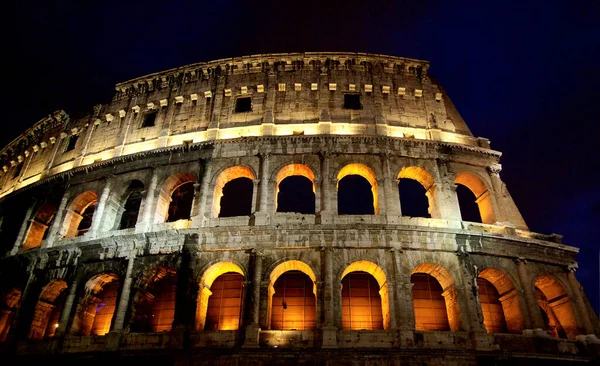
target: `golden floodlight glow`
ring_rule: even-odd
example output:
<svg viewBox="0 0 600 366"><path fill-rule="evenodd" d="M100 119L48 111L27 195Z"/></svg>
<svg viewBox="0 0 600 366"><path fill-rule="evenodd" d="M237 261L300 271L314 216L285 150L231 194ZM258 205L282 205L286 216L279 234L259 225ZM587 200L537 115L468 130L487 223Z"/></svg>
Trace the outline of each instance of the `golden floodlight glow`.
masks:
<svg viewBox="0 0 600 366"><path fill-rule="evenodd" d="M487 187L483 181L474 174L467 172L462 172L455 179L455 184L460 184L470 189L476 197L476 202L479 208L482 223L487 224L495 224L496 220L493 208L491 195Z"/></svg>
<svg viewBox="0 0 600 366"><path fill-rule="evenodd" d="M241 178L246 178L251 179L253 182L255 179L254 173L248 167L242 166L235 166L226 169L220 173L215 183L215 189L213 199L213 208L212 213L213 217L218 217L221 207L220 208L221 199L223 195L223 189L226 183L234 179Z"/></svg>
<svg viewBox="0 0 600 366"><path fill-rule="evenodd" d="M358 175L366 179L371 185L371 189L373 196L373 200L374 212L376 215L379 214L378 198L378 188L376 175L374 171L370 168L363 164L357 163L352 163L343 167L340 171L337 176L337 182L336 189L339 188L339 183L341 179L349 175Z"/></svg>

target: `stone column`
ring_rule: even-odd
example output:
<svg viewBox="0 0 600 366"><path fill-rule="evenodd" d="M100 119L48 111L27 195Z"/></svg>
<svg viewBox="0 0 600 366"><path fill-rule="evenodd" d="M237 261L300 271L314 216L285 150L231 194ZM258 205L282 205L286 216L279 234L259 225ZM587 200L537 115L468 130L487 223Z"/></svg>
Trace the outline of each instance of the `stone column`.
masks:
<svg viewBox="0 0 600 366"><path fill-rule="evenodd" d="M580 315L581 321L585 334L594 334L594 328L591 322L590 317L585 304L583 298L580 287L580 284L577 280L575 276L575 272L578 268L576 263L574 263L570 265L569 264L567 276L569 281L569 285L578 311L577 311Z"/></svg>
<svg viewBox="0 0 600 366"><path fill-rule="evenodd" d="M128 259L127 268L125 277L122 288L121 294L120 294L118 306L116 310L115 319L112 330L115 331L120 331L123 329L126 313L128 308L131 289L132 277L132 273L135 257L136 256L135 249L133 249Z"/></svg>
<svg viewBox="0 0 600 366"><path fill-rule="evenodd" d="M320 209L321 223L331 223L333 215L337 214L337 208L334 203L334 196L335 185L332 185L332 181L330 177L330 164L331 152L322 152L319 154L320 160L320 173L321 177L320 192L321 202Z"/></svg>
<svg viewBox="0 0 600 366"><path fill-rule="evenodd" d="M93 238L96 237L98 232L101 228L104 221L104 213L107 201L111 191L114 178L110 176L105 179L105 183L94 214L92 224L88 236Z"/></svg>
<svg viewBox="0 0 600 366"><path fill-rule="evenodd" d="M520 257L515 259L515 263L517 264L518 274L519 279L527 307L528 318L525 325L530 329L537 329L543 332L543 322L536 296L527 271L526 264L527 263L526 259Z"/></svg>
<svg viewBox="0 0 600 366"><path fill-rule="evenodd" d="M62 198L56 213L52 225L50 226L48 235L45 243L42 243L42 248L53 247L56 241L61 228L64 223L65 209L66 211L67 204L70 199L70 194L67 192L65 192Z"/></svg>
<svg viewBox="0 0 600 366"><path fill-rule="evenodd" d="M435 184L427 189L427 193L430 203L430 213L433 218L456 221L459 226L462 219L457 195L456 194L456 187L453 180L452 173L447 161L440 159L436 159L437 164L434 174Z"/></svg>
<svg viewBox="0 0 600 366"><path fill-rule="evenodd" d="M260 171L258 199L258 212L255 213L255 225L266 225L270 223L270 215L268 211L269 187L269 161L270 153L259 153L260 165Z"/></svg>
<svg viewBox="0 0 600 366"><path fill-rule="evenodd" d="M35 207L35 202L30 204L30 205L25 214L24 220L22 224L18 234L14 245L11 251L11 255L16 255L22 246L27 236L28 231L30 230L33 219L33 211Z"/></svg>
<svg viewBox="0 0 600 366"><path fill-rule="evenodd" d="M205 224L204 222L206 218L206 212L210 212L210 210L207 206L207 201L209 194L210 179L212 172L212 167L213 165L212 160L208 160L205 162L204 171L202 178L200 192L200 202L198 206L197 219L199 222L199 227L201 221L203 227Z"/></svg>
<svg viewBox="0 0 600 366"><path fill-rule="evenodd" d="M394 218L401 216L401 209L400 204L398 186L393 184L396 180L391 171L390 163L390 159L391 153L387 152L381 155L382 159L383 182L385 195L386 216L394 221Z"/></svg>
<svg viewBox="0 0 600 366"><path fill-rule="evenodd" d="M55 335L58 336L65 334L69 322L72 309L75 300L78 283L76 280L73 280L69 288L69 292L67 296L60 316L58 328L56 330Z"/></svg>
<svg viewBox="0 0 600 366"><path fill-rule="evenodd" d="M410 273L402 267L401 261L402 251L400 250L391 250L393 258L395 276L396 280L395 282L396 290L395 292L396 296L396 301L398 310L396 315L398 326L402 331L412 331L415 327L414 304L413 306L412 289L413 285L410 281Z"/></svg>
<svg viewBox="0 0 600 366"><path fill-rule="evenodd" d="M154 215L156 192L155 193L158 183L158 173L156 168L153 168L150 183L146 190L143 205L143 213L138 220L138 222L136 225L136 232L143 232L150 231L153 223L154 223Z"/></svg>
<svg viewBox="0 0 600 366"><path fill-rule="evenodd" d="M201 198L200 193L201 195L201 183L197 182L196 182L194 183L193 184L193 192L194 192L190 213L190 219L193 217L198 215Z"/></svg>
<svg viewBox="0 0 600 366"><path fill-rule="evenodd" d="M262 253L255 250L253 250L254 258L254 267L252 283L252 298L249 305L249 315L250 317L245 328L245 339L243 347L246 348L257 348L258 346L260 330L259 322L260 308L260 300L262 273Z"/></svg>
<svg viewBox="0 0 600 366"><path fill-rule="evenodd" d="M468 331L479 333L486 333L481 305L479 299L479 292L476 281L477 275L474 264L469 254L459 250L457 253L459 265L461 269L460 274L462 280L460 288L465 305L460 307L463 326L466 326ZM458 289L460 286L454 286Z"/></svg>

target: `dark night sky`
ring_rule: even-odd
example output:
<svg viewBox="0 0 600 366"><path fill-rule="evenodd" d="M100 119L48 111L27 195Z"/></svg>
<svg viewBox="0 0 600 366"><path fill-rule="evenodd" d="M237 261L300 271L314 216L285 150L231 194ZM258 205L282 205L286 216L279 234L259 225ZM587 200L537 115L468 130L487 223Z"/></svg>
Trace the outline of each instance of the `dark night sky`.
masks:
<svg viewBox="0 0 600 366"><path fill-rule="evenodd" d="M4 127L0 142L4 145L41 118L60 108L75 116L90 112L94 104L109 102L117 82L189 63L242 55L273 52L344 51L379 53L430 60L432 74L440 81L475 135L490 138L493 148L503 152L501 175L531 229L538 232L563 234L565 243L581 248L578 275L593 306L598 310L600 243L594 228L600 224L599 149L597 139L600 135L598 112L600 103L600 1L528 1L516 3L479 1L465 4L446 1L386 1L377 4L373 1L276 1L239 3L234 1L187 1L182 3L147 1L136 3L117 2L13 1L4 5L4 45L5 82Z"/></svg>

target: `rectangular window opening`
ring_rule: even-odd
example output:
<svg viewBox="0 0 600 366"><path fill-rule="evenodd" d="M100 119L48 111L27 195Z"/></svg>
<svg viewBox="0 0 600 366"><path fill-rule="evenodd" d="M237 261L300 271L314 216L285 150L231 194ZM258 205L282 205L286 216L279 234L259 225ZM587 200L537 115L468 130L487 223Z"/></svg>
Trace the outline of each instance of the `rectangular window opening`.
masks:
<svg viewBox="0 0 600 366"><path fill-rule="evenodd" d="M235 113L241 113L248 112L252 111L252 107L251 98L249 97L244 97L242 98L238 98L236 99L235 108Z"/></svg>
<svg viewBox="0 0 600 366"><path fill-rule="evenodd" d="M156 111L152 111L147 113L146 113L143 118L143 121L142 128L151 127L155 126L155 122L157 114L157 112Z"/></svg>
<svg viewBox="0 0 600 366"><path fill-rule="evenodd" d="M360 101L360 95L358 94L344 94L344 104L343 108L346 109L358 110L362 109L362 107Z"/></svg>
<svg viewBox="0 0 600 366"><path fill-rule="evenodd" d="M66 147L65 152L71 151L75 149L76 143L77 143L78 135L71 135L68 139L68 143Z"/></svg>

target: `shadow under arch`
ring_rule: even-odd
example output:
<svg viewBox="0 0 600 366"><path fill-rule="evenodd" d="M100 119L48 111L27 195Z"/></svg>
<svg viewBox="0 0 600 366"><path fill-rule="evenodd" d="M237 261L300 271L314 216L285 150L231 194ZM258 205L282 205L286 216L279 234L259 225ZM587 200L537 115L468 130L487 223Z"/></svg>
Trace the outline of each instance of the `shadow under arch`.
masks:
<svg viewBox="0 0 600 366"><path fill-rule="evenodd" d="M231 273L237 273L245 278L244 272L238 264L231 262L219 262L215 263L205 270L200 280L196 312L196 317L195 330L204 330L206 323L209 299L212 294L211 288L216 279L224 274ZM240 306L240 313L241 311L241 304Z"/></svg>
<svg viewBox="0 0 600 366"><path fill-rule="evenodd" d="M275 180L276 184L275 197L275 211L277 212L279 205L280 183L285 179L289 177L298 176L306 178L311 182L312 186L312 193L316 195L316 188L315 175L312 169L308 166L304 164L294 163L283 166L277 173ZM314 212L314 206L313 209Z"/></svg>
<svg viewBox="0 0 600 366"><path fill-rule="evenodd" d="M275 293L275 285L278 279L287 272L294 271L299 271L309 277L312 282L312 290L315 300L315 323L316 321L316 303L317 293L316 276L310 266L304 262L297 260L288 260L279 264L273 269L269 275L268 296L268 304L267 323L270 330L271 327L273 312L273 296Z"/></svg>
<svg viewBox="0 0 600 366"><path fill-rule="evenodd" d="M95 209L98 199L96 192L90 190L79 194L72 200L67 209L61 232L65 238L70 238L82 235L90 229L92 222Z"/></svg>
<svg viewBox="0 0 600 366"><path fill-rule="evenodd" d="M374 215L379 215L378 188L377 178L375 172L371 168L364 164L360 163L351 163L346 165L338 172L337 177L336 189L339 190L339 184L341 180L345 177L349 175L356 175L360 176L364 178L368 181L371 186L371 189L373 200Z"/></svg>
<svg viewBox="0 0 600 366"><path fill-rule="evenodd" d="M574 339L580 333L578 327L571 301L563 286L555 276L546 274L538 277L535 282L535 288L541 292L542 296L538 296L538 304L541 310L546 313L549 323L549 328L545 330L553 336L558 338L563 331L568 339Z"/></svg>
<svg viewBox="0 0 600 366"><path fill-rule="evenodd" d="M176 221L180 219L189 219L191 212L191 207L194 189L187 189L180 202L174 202L173 195L183 186L187 184L192 184L197 182L197 178L194 172L180 172L170 175L163 183L160 188L156 210L158 222L169 222ZM175 210L178 206L182 206L179 210Z"/></svg>
<svg viewBox="0 0 600 366"><path fill-rule="evenodd" d="M130 328L132 332L158 332L171 330L172 324L174 319L177 271L173 267L159 265L151 268L142 273L137 282L135 295L133 298L130 321Z"/></svg>
<svg viewBox="0 0 600 366"><path fill-rule="evenodd" d="M428 205L427 211L433 219L439 217L435 217L433 208L436 207L435 187L434 180L433 176L425 169L421 167L415 166L404 166L400 171L397 176L397 180L404 179L409 179L413 180L417 182L422 186L425 191L425 196L427 197ZM401 204L403 195L401 191L400 193ZM404 216L404 210L402 210ZM400 181L398 184L400 185Z"/></svg>
<svg viewBox="0 0 600 366"><path fill-rule="evenodd" d="M340 277L341 282L349 274L353 272L364 272L369 274L376 280L379 287L379 293L381 300L381 308L383 320L383 329L390 329L391 324L391 320L388 285L386 275L382 268L378 265L376 263L364 260L360 260L351 263L345 268Z"/></svg>
<svg viewBox="0 0 600 366"><path fill-rule="evenodd" d="M94 276L87 281L84 287L84 292L78 302L70 333L78 335L104 335L110 330L116 308L116 301L118 297L120 288L120 281L118 275L113 272L104 272Z"/></svg>
<svg viewBox="0 0 600 366"><path fill-rule="evenodd" d="M519 295L514 285L514 281L503 271L493 268L486 268L479 273L478 277L478 282L480 301L484 308L484 301L481 300L481 286L479 279L482 279L488 282L494 287L498 294L498 301L500 301L503 318L497 320L505 322L506 329L509 333L520 334L525 327L524 318L519 299ZM484 324L489 334L494 326L491 311L487 311L483 308ZM497 327L503 324L496 324Z"/></svg>
<svg viewBox="0 0 600 366"><path fill-rule="evenodd" d="M459 299L459 295L455 285L455 280L449 271L441 265L433 263L421 263L411 272L411 282L414 283L412 275L419 274L425 274L431 276L438 282L441 287L442 292L441 295L444 298L445 308L448 324L451 331L460 331L462 327ZM415 322L417 330L424 330L419 328L420 320L418 313L422 311L420 311L415 301L415 291L418 291L413 285L413 305L415 308Z"/></svg>

